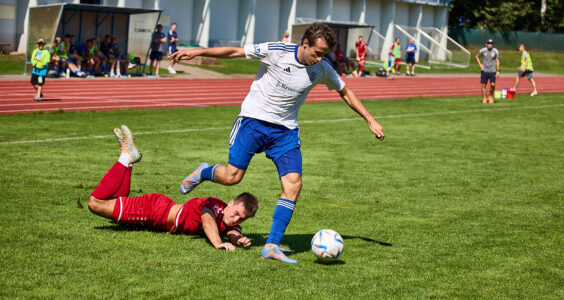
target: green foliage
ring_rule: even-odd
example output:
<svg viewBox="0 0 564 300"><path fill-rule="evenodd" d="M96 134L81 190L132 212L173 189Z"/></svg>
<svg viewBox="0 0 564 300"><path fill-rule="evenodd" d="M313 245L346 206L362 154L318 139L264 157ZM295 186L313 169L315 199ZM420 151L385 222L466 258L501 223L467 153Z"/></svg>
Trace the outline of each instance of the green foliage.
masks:
<svg viewBox="0 0 564 300"><path fill-rule="evenodd" d="M562 250L564 221L562 174L564 167L564 110L562 94L532 96L518 95L516 99L483 106L478 97L365 101L367 107L383 125L387 134L385 142L376 142L363 121L343 103L305 103L300 114L304 175L304 185L294 216L282 244L296 250L297 266L259 260L280 190L275 165L262 154L255 156L241 184L229 187L204 182L189 197L216 196L227 200L245 190L257 194L260 204L256 217L243 222L243 231L253 240L253 248L229 253L213 249L203 238L156 232L116 225L87 211L87 197L120 154L111 128L128 123L145 158L133 169L132 196L153 192L165 193L179 203L189 199L178 192L179 181L200 162L223 163L227 160L227 142L234 117L239 111L239 106L183 109L74 112L0 116L0 154L3 166L0 170L0 266L0 298L151 298L218 299L238 297L248 299L310 299L455 298L564 299L564 255ZM340 260L333 264L318 264L309 250L309 242L315 231L328 227L342 233L346 245Z"/></svg>
<svg viewBox="0 0 564 300"><path fill-rule="evenodd" d="M452 26L459 26L461 17L464 22L464 27L506 31L510 31L514 30L551 32L556 31L560 32L564 31L564 3L560 0L546 0L546 11L543 19L541 15L541 6L542 0L515 0L511 1L497 0L476 0L472 1L460 0L450 0L449 23Z"/></svg>

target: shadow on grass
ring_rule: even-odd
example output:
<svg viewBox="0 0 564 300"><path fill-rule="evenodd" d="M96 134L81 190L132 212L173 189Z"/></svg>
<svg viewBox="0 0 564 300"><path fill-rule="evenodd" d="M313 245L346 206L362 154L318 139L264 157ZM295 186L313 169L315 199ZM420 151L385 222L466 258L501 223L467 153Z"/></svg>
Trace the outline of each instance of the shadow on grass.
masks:
<svg viewBox="0 0 564 300"><path fill-rule="evenodd" d="M292 251L296 253L306 252L311 250L311 240L314 234L286 234L283 239L283 243L289 245ZM166 233L166 231L150 228L141 225L121 224L114 223L110 225L100 226L95 227L95 229L100 230L125 231L142 231L160 233ZM263 234L249 233L251 234L244 234L252 241L253 247L262 247L266 242L268 234ZM351 239L359 239L366 242L378 244L379 246L392 247L391 243L376 240L369 238L359 236L343 235L342 237L345 241ZM338 260L331 263L334 264L338 264ZM203 234L199 236L204 237Z"/></svg>

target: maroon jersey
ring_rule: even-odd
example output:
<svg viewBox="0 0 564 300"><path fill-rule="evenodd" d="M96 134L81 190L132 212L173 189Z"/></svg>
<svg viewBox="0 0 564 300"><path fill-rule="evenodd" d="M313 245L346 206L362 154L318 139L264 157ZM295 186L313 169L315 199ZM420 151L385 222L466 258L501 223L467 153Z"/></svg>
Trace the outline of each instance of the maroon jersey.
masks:
<svg viewBox="0 0 564 300"><path fill-rule="evenodd" d="M367 45L365 41L359 41L357 42L356 43L356 47L358 51L358 55L361 57L366 54Z"/></svg>
<svg viewBox="0 0 564 300"><path fill-rule="evenodd" d="M208 197L206 198L194 198L182 205L175 218L174 225L170 232L175 233L182 233L192 235L200 234L203 230L201 217L203 208L209 208L213 213L220 234L224 234L232 230L242 231L240 226L227 226L223 221L224 212L223 211L227 205L220 199L212 197Z"/></svg>

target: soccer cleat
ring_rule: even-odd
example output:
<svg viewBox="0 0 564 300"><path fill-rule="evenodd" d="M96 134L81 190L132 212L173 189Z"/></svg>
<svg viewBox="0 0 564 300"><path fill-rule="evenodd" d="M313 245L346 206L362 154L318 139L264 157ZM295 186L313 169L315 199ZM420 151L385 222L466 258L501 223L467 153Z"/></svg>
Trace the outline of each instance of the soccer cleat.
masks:
<svg viewBox="0 0 564 300"><path fill-rule="evenodd" d="M492 97L491 94L488 98L489 103L494 103L493 95Z"/></svg>
<svg viewBox="0 0 564 300"><path fill-rule="evenodd" d="M261 253L261 259L271 259L288 263L298 263L298 261L287 257L283 252L284 250L277 246L274 247L270 249L268 249L264 248Z"/></svg>
<svg viewBox="0 0 564 300"><path fill-rule="evenodd" d="M487 99L485 96L482 100L482 103L487 103Z"/></svg>
<svg viewBox="0 0 564 300"><path fill-rule="evenodd" d="M121 129L118 128L114 128L114 133L121 150L123 139L123 135Z"/></svg>
<svg viewBox="0 0 564 300"><path fill-rule="evenodd" d="M530 96L534 96L538 94L536 91L535 91L531 93Z"/></svg>
<svg viewBox="0 0 564 300"><path fill-rule="evenodd" d="M195 187L201 183L201 174L202 170L209 167L209 164L208 164L204 162L199 165L199 167L186 177L185 177L181 183L180 187L180 191L182 194L186 194L192 191Z"/></svg>
<svg viewBox="0 0 564 300"><path fill-rule="evenodd" d="M131 158L131 162L132 164L136 163L140 161L142 157L142 155L135 145L134 142L134 138L130 130L126 125L122 125L121 128L122 133L123 137L121 147L121 152L125 152L129 154Z"/></svg>
<svg viewBox="0 0 564 300"><path fill-rule="evenodd" d="M33 97L33 101L34 100L38 102L42 101L41 100L41 98L39 97Z"/></svg>

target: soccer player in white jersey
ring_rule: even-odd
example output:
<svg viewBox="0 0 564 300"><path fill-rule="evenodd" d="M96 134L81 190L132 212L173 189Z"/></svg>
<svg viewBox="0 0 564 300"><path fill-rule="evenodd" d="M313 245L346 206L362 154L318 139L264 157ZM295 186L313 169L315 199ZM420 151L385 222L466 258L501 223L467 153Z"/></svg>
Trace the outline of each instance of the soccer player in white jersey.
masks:
<svg viewBox="0 0 564 300"><path fill-rule="evenodd" d="M203 181L210 181L225 185L235 185L241 181L251 160L255 153L265 152L267 157L273 161L277 167L282 187L282 191L273 215L273 221L269 235L261 255L262 259L272 259L290 263L297 263L298 261L287 257L279 246L287 226L290 222L297 199L302 187L302 160L300 148L299 129L297 122L298 112L308 93L317 83L325 84L330 90L335 89L350 107L365 119L371 132L380 140L385 139L382 127L367 110L351 90L347 88L327 60L322 58L336 43L334 32L325 24L315 22L305 32L300 45L281 42L274 42L249 45L242 47L224 47L183 50L169 56L169 59L176 61L201 56L220 58L245 58L261 61L261 66L241 107L241 111L235 122L230 136L228 165L210 165L203 163L182 181L180 191L184 194L188 193Z"/></svg>

